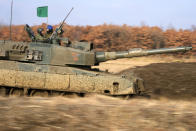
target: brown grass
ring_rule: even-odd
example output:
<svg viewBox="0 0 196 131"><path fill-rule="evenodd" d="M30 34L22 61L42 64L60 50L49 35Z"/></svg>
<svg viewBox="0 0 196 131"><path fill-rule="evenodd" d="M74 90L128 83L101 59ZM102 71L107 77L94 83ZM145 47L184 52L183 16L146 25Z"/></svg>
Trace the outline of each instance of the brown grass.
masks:
<svg viewBox="0 0 196 131"><path fill-rule="evenodd" d="M1 120L0 126L1 130L13 130L17 131L22 130L28 130L32 131L37 130L53 131L60 130L90 130L88 131L97 130L109 130L113 131L122 130L128 131L133 130L157 130L155 131L174 130L180 131L189 130L195 130L196 116L196 109L195 101L191 102L182 101L154 100L137 99L127 100L120 100L120 99L102 96L92 96L85 98L78 98L72 99L59 97L53 98L0 98L0 122Z"/></svg>

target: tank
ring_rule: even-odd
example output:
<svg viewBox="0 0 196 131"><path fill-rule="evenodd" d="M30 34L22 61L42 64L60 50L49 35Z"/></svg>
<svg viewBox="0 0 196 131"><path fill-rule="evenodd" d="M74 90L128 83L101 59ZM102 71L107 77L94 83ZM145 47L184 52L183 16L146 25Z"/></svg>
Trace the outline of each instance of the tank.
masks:
<svg viewBox="0 0 196 131"><path fill-rule="evenodd" d="M121 96L138 95L145 91L145 87L141 78L134 77L130 79L123 75L116 75L91 69L91 66L99 65L100 62L116 59L125 58L137 57L158 54L166 53L183 52L188 51L192 49L192 47L185 47L167 48L147 50L139 49L132 49L127 51L109 52L95 52L93 48L93 43L87 42L78 42L80 41L71 42L66 38L60 38L54 35L47 41L39 42L41 41L36 41L36 38L28 25L26 25L26 29L29 35L33 42L22 42L6 41L4 40L0 41L0 93L3 95L29 95L27 96L46 95L48 96L53 95L64 95L72 93L76 93L82 95L89 93L95 93L114 96Z"/></svg>

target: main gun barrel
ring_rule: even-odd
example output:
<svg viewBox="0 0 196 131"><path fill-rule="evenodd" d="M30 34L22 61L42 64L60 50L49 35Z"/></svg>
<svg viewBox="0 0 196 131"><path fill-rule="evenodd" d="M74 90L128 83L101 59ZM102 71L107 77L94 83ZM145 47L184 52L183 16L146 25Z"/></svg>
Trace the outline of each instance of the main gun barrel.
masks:
<svg viewBox="0 0 196 131"><path fill-rule="evenodd" d="M124 51L112 52L96 52L96 60L99 64L99 62L104 62L104 61L116 59L121 58L129 58L133 57L144 56L158 54L170 53L179 52L184 52L188 51L192 49L192 47L176 47L174 48L163 48L157 49L145 50L140 48L132 49L128 51Z"/></svg>

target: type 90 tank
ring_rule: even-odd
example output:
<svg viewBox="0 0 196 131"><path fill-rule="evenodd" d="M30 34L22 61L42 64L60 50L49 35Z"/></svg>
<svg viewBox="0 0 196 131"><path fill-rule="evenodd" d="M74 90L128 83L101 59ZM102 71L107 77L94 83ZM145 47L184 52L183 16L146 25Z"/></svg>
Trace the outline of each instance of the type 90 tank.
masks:
<svg viewBox="0 0 196 131"><path fill-rule="evenodd" d="M90 93L95 93L115 96L128 95L138 95L142 93L145 89L142 79L138 78L129 79L125 76L114 75L104 72L95 71L91 69L91 66L97 65L102 62L115 59L135 57L158 54L164 53L179 52L181 51L184 52L192 49L192 47L185 47L167 48L147 50L139 49L133 49L128 51L110 52L95 52L93 49L93 43L87 42L71 42L66 38L61 38L57 37L57 31L52 35L48 41L41 42L36 41L36 39L32 31L28 25L26 25L26 29L30 37L32 38L32 42L24 42L4 41L0 41L0 93L3 95L12 95L10 94L25 95L32 96L41 94L48 95L63 95L71 93L83 94Z"/></svg>

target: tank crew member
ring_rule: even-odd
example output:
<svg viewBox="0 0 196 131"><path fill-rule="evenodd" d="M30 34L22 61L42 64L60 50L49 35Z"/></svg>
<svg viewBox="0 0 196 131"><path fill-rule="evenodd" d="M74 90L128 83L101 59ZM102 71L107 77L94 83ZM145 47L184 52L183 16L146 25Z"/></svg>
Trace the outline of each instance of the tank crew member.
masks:
<svg viewBox="0 0 196 131"><path fill-rule="evenodd" d="M62 29L56 28L57 36L57 42L59 45L68 47L71 43L67 37L63 37L64 30Z"/></svg>
<svg viewBox="0 0 196 131"><path fill-rule="evenodd" d="M56 28L58 36L61 37L62 37L63 33L64 33L63 29Z"/></svg>
<svg viewBox="0 0 196 131"><path fill-rule="evenodd" d="M50 24L49 26L48 24L46 33L45 38L49 39L53 32L53 28Z"/></svg>
<svg viewBox="0 0 196 131"><path fill-rule="evenodd" d="M37 30L36 41L40 41L40 42L44 41L43 28L38 28Z"/></svg>

